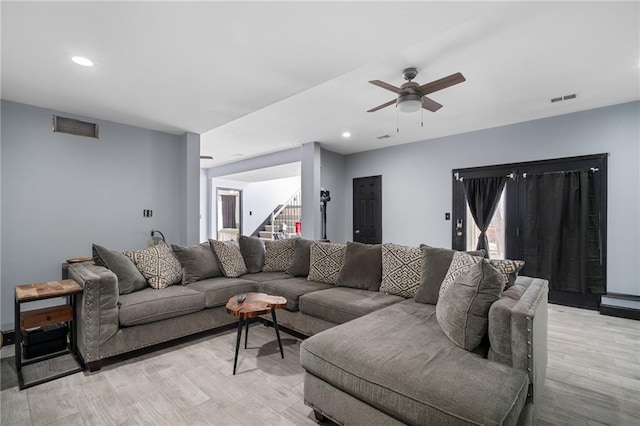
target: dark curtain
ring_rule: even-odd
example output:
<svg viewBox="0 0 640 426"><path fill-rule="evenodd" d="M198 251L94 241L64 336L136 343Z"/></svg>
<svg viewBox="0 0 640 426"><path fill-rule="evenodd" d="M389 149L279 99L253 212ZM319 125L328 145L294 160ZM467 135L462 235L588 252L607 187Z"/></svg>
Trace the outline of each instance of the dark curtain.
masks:
<svg viewBox="0 0 640 426"><path fill-rule="evenodd" d="M525 215L522 228L524 239L524 254L525 266L521 274L550 280L550 289L583 294L604 294L604 286L602 268L600 230L600 221L597 199L595 172L586 170L532 175L527 175L525 179Z"/></svg>
<svg viewBox="0 0 640 426"><path fill-rule="evenodd" d="M478 239L476 250L484 249L486 258L489 256L488 243L486 232L500 199L506 180L505 176L499 177L475 178L463 178L463 184L465 193L471 213L477 226L481 232Z"/></svg>
<svg viewBox="0 0 640 426"><path fill-rule="evenodd" d="M236 229L236 196L232 195L221 195L222 211L222 222L223 228L229 228Z"/></svg>

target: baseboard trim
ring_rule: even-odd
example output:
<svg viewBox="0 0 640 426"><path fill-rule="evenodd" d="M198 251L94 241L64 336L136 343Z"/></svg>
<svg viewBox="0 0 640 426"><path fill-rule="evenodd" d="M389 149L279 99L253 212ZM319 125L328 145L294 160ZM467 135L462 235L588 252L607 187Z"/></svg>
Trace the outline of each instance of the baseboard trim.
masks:
<svg viewBox="0 0 640 426"><path fill-rule="evenodd" d="M640 310L625 307L605 305L600 305L600 314L603 315L611 316L629 319L636 320L640 320Z"/></svg>

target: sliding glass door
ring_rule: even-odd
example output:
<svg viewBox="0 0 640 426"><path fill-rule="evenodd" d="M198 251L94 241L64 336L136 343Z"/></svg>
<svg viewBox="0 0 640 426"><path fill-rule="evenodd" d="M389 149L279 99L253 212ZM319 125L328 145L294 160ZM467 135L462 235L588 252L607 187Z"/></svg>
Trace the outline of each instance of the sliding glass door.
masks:
<svg viewBox="0 0 640 426"><path fill-rule="evenodd" d="M452 245L457 250L471 250L478 247L479 229L469 207L469 190L470 182L489 182L491 178L506 178L506 182L486 232L488 256L492 258L505 258L526 260L521 275L544 278L550 281L549 301L561 304L598 309L601 295L606 293L606 153L598 155L457 170L453 170L454 215Z"/></svg>

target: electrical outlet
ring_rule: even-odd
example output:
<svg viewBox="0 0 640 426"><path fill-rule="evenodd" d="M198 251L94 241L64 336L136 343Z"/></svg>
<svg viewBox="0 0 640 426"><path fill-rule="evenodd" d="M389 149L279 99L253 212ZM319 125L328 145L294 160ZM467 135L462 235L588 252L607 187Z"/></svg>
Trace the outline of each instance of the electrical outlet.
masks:
<svg viewBox="0 0 640 426"><path fill-rule="evenodd" d="M148 217L152 217L153 213L153 211L149 209L144 209L143 212L143 217L150 218Z"/></svg>
<svg viewBox="0 0 640 426"><path fill-rule="evenodd" d="M451 220L451 214L448 212L446 212L445 215L445 220Z"/></svg>

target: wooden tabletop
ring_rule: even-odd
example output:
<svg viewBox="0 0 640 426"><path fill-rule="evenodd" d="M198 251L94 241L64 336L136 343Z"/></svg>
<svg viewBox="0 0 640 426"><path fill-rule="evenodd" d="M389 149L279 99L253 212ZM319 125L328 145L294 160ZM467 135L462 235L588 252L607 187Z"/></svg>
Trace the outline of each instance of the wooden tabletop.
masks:
<svg viewBox="0 0 640 426"><path fill-rule="evenodd" d="M230 315L246 318L251 318L270 313L274 309L286 308L287 300L283 297L270 295L263 293L246 293L246 298L244 302L240 303L237 301L238 295L231 297L226 305L226 310Z"/></svg>
<svg viewBox="0 0 640 426"><path fill-rule="evenodd" d="M71 279L65 279L67 280L62 280L29 284L15 286L15 297L18 302L23 302L48 298L66 296L82 292L83 288L78 283Z"/></svg>

